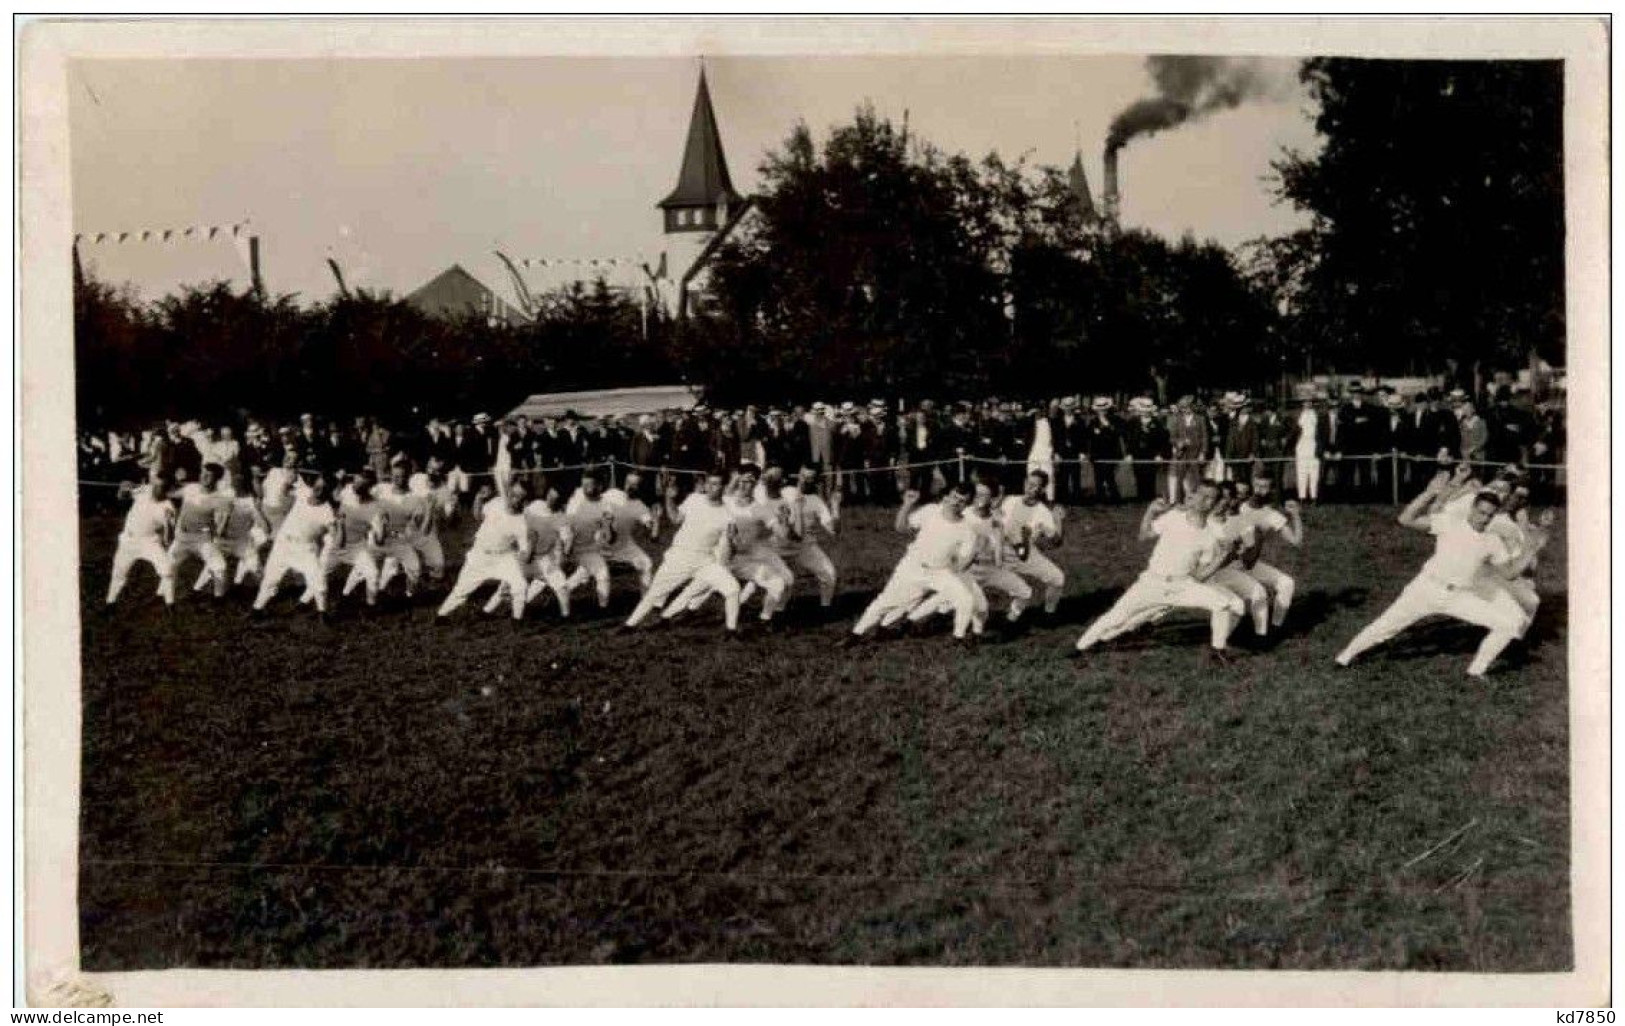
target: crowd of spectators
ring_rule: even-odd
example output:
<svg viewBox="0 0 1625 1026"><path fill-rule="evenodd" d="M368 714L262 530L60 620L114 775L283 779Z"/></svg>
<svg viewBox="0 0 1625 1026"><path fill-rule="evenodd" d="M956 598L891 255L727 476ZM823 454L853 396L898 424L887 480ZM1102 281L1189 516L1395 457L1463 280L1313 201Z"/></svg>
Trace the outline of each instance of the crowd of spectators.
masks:
<svg viewBox="0 0 1625 1026"><path fill-rule="evenodd" d="M1161 407L1148 397L1060 396L1041 402L1007 400L835 403L712 409L704 405L632 416L470 417L391 421L374 415L337 419L307 413L284 425L251 416L215 423L167 420L140 432L86 431L79 435L79 478L91 488L163 472L176 481L194 480L206 461L248 478L293 456L298 470L346 475L367 466L386 477L392 460L438 468L461 494L472 497L484 477L539 476L568 496L587 467L641 468L651 497L665 475L685 488L695 475L747 461L793 470L812 465L848 503L893 504L905 487L930 494L972 473L1015 488L1032 465L1050 471L1055 501L1068 504L1146 501L1160 493L1174 500L1201 476L1232 476L1238 466L1262 463L1305 501L1384 501L1417 493L1443 460L1529 465L1534 486L1551 502L1565 448L1562 401L1531 402L1528 394L1503 387L1478 395L1434 389L1408 396L1355 383L1332 395L1258 402L1243 394L1187 395Z"/></svg>

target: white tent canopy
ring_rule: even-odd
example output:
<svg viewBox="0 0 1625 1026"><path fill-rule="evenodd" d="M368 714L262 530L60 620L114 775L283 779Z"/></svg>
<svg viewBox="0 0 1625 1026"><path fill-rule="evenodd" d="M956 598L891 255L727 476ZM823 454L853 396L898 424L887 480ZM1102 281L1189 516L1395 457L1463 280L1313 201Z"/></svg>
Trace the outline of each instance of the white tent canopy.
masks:
<svg viewBox="0 0 1625 1026"><path fill-rule="evenodd" d="M669 409L689 409L698 403L698 396L695 390L683 385L675 385L535 394L508 413L509 417L526 416L534 420L541 417L557 417L569 410L584 417L629 416Z"/></svg>

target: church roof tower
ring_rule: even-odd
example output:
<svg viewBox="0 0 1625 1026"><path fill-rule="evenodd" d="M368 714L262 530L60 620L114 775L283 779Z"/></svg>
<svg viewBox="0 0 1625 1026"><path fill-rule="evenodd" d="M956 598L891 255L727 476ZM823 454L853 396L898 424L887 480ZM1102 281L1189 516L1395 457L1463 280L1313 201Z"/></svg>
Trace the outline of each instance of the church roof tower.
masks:
<svg viewBox="0 0 1625 1026"><path fill-rule="evenodd" d="M743 198L732 186L705 75L702 67L676 189L657 205L665 213L665 232L714 231L726 222L728 209L741 203Z"/></svg>

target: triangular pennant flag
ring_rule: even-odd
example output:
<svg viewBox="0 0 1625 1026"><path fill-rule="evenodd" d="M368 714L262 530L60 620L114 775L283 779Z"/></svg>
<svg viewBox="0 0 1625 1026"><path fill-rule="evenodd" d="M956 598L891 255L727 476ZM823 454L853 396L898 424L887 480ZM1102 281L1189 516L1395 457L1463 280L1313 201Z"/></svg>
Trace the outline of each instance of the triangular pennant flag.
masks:
<svg viewBox="0 0 1625 1026"><path fill-rule="evenodd" d="M172 242L174 234L174 229L164 229L161 238L163 242Z"/></svg>
<svg viewBox="0 0 1625 1026"><path fill-rule="evenodd" d="M148 241L152 234L151 230L142 230L139 234L140 241Z"/></svg>
<svg viewBox="0 0 1625 1026"><path fill-rule="evenodd" d="M74 245L77 246L83 238L83 235L76 233L73 238Z"/></svg>
<svg viewBox="0 0 1625 1026"><path fill-rule="evenodd" d="M117 236L117 241L121 243L127 240L130 234L129 232L120 232Z"/></svg>
<svg viewBox="0 0 1625 1026"><path fill-rule="evenodd" d="M219 226L209 226L207 238L211 240L215 239L218 234L221 230Z"/></svg>
<svg viewBox="0 0 1625 1026"><path fill-rule="evenodd" d="M188 238L193 237L200 231L199 226L190 226L185 229L184 234Z"/></svg>
<svg viewBox="0 0 1625 1026"><path fill-rule="evenodd" d="M104 242L107 237L107 233L103 232L100 232L95 234L94 240L97 244Z"/></svg>
<svg viewBox="0 0 1625 1026"><path fill-rule="evenodd" d="M242 224L232 224L232 234L234 238L240 236L243 226Z"/></svg>

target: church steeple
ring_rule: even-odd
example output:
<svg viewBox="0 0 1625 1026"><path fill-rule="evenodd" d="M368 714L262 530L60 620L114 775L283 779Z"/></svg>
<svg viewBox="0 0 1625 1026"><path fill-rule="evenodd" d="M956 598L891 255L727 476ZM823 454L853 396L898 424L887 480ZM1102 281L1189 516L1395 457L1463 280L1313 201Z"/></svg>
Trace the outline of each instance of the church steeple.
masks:
<svg viewBox="0 0 1625 1026"><path fill-rule="evenodd" d="M729 209L738 205L744 199L732 186L704 71L702 66L677 186L658 206L664 213L664 229L666 233L715 231L727 221Z"/></svg>
<svg viewBox="0 0 1625 1026"><path fill-rule="evenodd" d="M1075 153L1075 157L1067 176L1069 190L1077 204L1082 217L1086 223L1096 220L1098 215L1091 196L1084 169L1080 149Z"/></svg>

